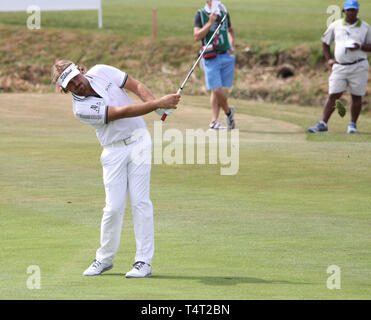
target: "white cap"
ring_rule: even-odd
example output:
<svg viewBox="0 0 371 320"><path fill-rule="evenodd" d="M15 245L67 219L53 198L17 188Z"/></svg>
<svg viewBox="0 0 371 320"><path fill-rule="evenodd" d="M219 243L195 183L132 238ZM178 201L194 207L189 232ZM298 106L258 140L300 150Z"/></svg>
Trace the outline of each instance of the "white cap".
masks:
<svg viewBox="0 0 371 320"><path fill-rule="evenodd" d="M65 89L72 78L73 78L77 75L81 73L80 72L75 64L72 64L64 70L60 76L57 81L57 84L61 86L61 87Z"/></svg>

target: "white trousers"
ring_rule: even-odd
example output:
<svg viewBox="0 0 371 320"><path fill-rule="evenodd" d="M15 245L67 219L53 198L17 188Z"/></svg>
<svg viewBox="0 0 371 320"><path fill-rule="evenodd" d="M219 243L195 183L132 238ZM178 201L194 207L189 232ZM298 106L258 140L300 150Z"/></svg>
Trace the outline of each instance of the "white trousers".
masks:
<svg viewBox="0 0 371 320"><path fill-rule="evenodd" d="M145 130L146 134L136 142L126 146L123 142L118 142L110 146L106 146L103 151L101 157L101 161L103 168L103 178L106 195L106 204L101 223L101 228L100 247L96 253L96 259L105 265L111 265L119 248L122 225L128 194L130 197L136 243L136 252L135 261L143 261L151 265L154 252L154 236L153 207L150 198L150 185L151 157L152 147L150 134Z"/></svg>

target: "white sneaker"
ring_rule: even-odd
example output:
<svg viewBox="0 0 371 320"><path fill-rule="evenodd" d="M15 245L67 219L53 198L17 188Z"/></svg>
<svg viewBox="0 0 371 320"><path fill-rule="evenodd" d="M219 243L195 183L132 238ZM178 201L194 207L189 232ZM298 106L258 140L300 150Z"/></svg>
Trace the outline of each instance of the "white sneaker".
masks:
<svg viewBox="0 0 371 320"><path fill-rule="evenodd" d="M151 270L151 266L141 261L137 261L133 266L135 267L130 271L126 273L125 277L128 278L140 278L149 277L152 275Z"/></svg>
<svg viewBox="0 0 371 320"><path fill-rule="evenodd" d="M235 109L233 106L228 107L230 108L230 113L229 115L225 115L226 121L228 126L228 130L231 130L235 128L235 123L234 119Z"/></svg>
<svg viewBox="0 0 371 320"><path fill-rule="evenodd" d="M83 272L83 275L86 276L96 276L101 274L104 272L109 270L113 268L113 264L109 266L105 266L100 262L98 260L94 259L94 260L90 267Z"/></svg>
<svg viewBox="0 0 371 320"><path fill-rule="evenodd" d="M328 128L327 124L323 121L318 121L316 125L308 129L308 132L313 133L328 132Z"/></svg>
<svg viewBox="0 0 371 320"><path fill-rule="evenodd" d="M357 129L356 123L352 122L350 122L347 129L347 133L350 134L354 134L358 132Z"/></svg>
<svg viewBox="0 0 371 320"><path fill-rule="evenodd" d="M215 131L222 130L227 130L227 127L223 126L218 120L214 120L216 121L211 122L209 126L209 130L217 130Z"/></svg>

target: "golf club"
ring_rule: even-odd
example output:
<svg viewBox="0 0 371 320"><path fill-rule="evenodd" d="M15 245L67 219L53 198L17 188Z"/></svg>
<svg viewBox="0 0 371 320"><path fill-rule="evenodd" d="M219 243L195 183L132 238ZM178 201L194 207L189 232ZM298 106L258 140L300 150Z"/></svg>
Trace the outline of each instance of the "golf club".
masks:
<svg viewBox="0 0 371 320"><path fill-rule="evenodd" d="M181 94L183 89L193 72L196 67L203 56L203 55L208 48L215 37L218 33L227 16L227 13L224 6L223 10L224 14L224 15L215 31L209 41L204 47L203 51L201 53L183 82L177 92L177 94ZM162 116L160 120L165 121L166 117L174 111L174 109L159 109L155 111Z"/></svg>

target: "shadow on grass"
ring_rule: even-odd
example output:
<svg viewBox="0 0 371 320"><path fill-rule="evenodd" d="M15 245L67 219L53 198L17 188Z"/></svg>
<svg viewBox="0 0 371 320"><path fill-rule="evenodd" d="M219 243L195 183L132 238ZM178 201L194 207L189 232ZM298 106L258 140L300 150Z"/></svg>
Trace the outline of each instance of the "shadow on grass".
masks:
<svg viewBox="0 0 371 320"><path fill-rule="evenodd" d="M266 280L258 278L246 277L235 277L213 276L188 276L166 275L154 275L149 279L170 280L191 280L198 281L206 285L227 286L235 285L240 284L280 284L297 285L310 284L308 283L298 282L294 282L283 280ZM122 277L125 276L121 273L106 273L101 276L118 276Z"/></svg>

